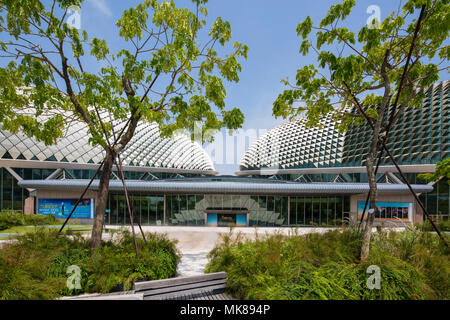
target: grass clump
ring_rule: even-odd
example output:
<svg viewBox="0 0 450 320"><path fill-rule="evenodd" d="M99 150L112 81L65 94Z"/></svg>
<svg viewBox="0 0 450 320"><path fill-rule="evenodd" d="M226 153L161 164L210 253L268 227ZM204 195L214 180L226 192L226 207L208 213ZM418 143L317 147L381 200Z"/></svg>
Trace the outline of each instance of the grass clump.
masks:
<svg viewBox="0 0 450 320"><path fill-rule="evenodd" d="M53 225L58 224L58 222L54 215L44 216L46 215L26 215L20 212L16 212L11 210L4 210L0 212L0 231L9 229L13 227L22 226L32 226Z"/></svg>
<svg viewBox="0 0 450 320"><path fill-rule="evenodd" d="M450 232L450 220L443 220L443 219L433 223L435 223L435 224L441 232ZM430 221L427 218L422 225L418 227L420 228L424 231L433 232L435 232L435 230L432 225Z"/></svg>
<svg viewBox="0 0 450 320"><path fill-rule="evenodd" d="M312 300L321 299L381 299L385 300L398 299L449 299L450 274L448 249L440 242L436 235L425 233L415 228L410 228L404 232L379 232L372 237L371 252L368 260L362 263L358 262L361 243L361 234L353 230L345 229L330 231L324 234L292 235L288 236L279 234L268 236L251 241L238 238L233 240L232 235L225 235L222 240L209 254L210 261L205 272L227 271L227 291L238 299ZM371 265L379 266L381 273L381 289L369 289L367 285L368 278L373 274L366 272Z"/></svg>
<svg viewBox="0 0 450 320"><path fill-rule="evenodd" d="M163 279L175 276L180 255L175 246L175 241L170 240L164 235L146 233L146 242L141 238L137 238L139 253L136 257L132 235L127 231L122 231L115 234L115 239L102 242L102 247L90 253L90 240L79 235L63 236L57 236L57 231L53 230L42 229L24 235L19 238L17 243L9 245L0 250L0 300L11 299L54 299L62 296L89 293L105 293L123 290L131 290L133 281ZM71 275L67 273L68 267L73 265L78 266L81 272L81 289L69 289L67 285L67 279Z"/></svg>

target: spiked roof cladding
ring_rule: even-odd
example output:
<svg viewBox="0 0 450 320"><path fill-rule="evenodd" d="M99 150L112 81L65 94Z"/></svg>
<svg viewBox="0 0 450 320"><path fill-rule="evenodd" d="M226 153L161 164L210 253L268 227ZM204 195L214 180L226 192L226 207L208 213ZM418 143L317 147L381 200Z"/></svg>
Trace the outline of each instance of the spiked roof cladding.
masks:
<svg viewBox="0 0 450 320"><path fill-rule="evenodd" d="M192 141L185 136L178 136L172 139L160 137L158 124L141 122L137 127L134 136L121 154L122 161L124 166L140 167L189 171L189 170L209 172L214 171L214 166L209 156L198 143ZM83 164L98 164L104 159L104 150L99 146L94 147L89 144L89 138L86 125L80 122L73 122L67 129L64 137L57 140L55 145L47 146L43 143L28 137L21 133L15 134L0 130L0 158L6 159ZM123 124L118 124L116 128L120 128Z"/></svg>
<svg viewBox="0 0 450 320"><path fill-rule="evenodd" d="M369 145L371 130L367 124L360 126L351 126L347 132L340 134L336 128L336 123L330 115L320 122L320 127L306 128L304 119L285 123L271 130L254 142L245 154L240 164L240 170L242 174L268 169L281 170L316 168L345 167L354 167L363 166ZM392 154L400 165L419 165L434 164L450 156L450 80L434 84L427 92L421 108L407 108L392 128L387 145ZM381 165L391 165L390 160L386 154ZM385 124L391 110L385 113Z"/></svg>
<svg viewBox="0 0 450 320"><path fill-rule="evenodd" d="M170 180L140 181L127 181L127 190L135 192L162 193L215 194L266 194L285 195L308 194L344 194L365 193L369 191L369 185L366 183L303 183L282 181L272 182L267 180L263 181L241 181L237 180L223 181L214 178L206 180L194 179ZM35 189L60 190L84 190L87 186L89 181L85 180L25 180L18 183L20 187ZM406 194L410 192L407 186L403 184L385 184L381 183L377 185L379 194L393 194L404 193ZM411 185L416 192L422 193L431 192L434 187L426 185ZM122 182L116 180L110 182L110 191L119 191L123 190ZM99 180L94 180L90 188L92 190L98 190Z"/></svg>

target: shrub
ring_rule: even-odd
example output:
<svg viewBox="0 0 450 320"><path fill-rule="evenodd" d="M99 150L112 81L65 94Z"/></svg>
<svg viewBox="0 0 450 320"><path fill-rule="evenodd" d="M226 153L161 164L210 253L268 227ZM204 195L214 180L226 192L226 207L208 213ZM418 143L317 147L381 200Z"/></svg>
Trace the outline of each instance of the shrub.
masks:
<svg viewBox="0 0 450 320"><path fill-rule="evenodd" d="M47 216L43 215L24 215L23 213L10 210L0 211L0 231L8 229L12 227L19 226L26 226L53 225L57 223L56 219L54 215Z"/></svg>
<svg viewBox="0 0 450 320"><path fill-rule="evenodd" d="M435 223L441 232L449 232L450 230L450 219L444 220L443 219L436 222ZM417 226L420 228L424 231L427 231L434 232L435 230L428 219L426 219L426 220L421 226Z"/></svg>
<svg viewBox="0 0 450 320"><path fill-rule="evenodd" d="M242 299L446 299L450 298L449 290L450 278L448 250L435 235L422 232L414 227L404 232L381 232L372 237L371 252L368 260L363 263L358 262L361 243L361 234L351 229L334 230L323 234L294 235L288 236L277 234L252 241L239 239L234 240L230 234L225 236L222 240L210 253L206 272L227 271L227 290L237 298ZM369 290L366 283L369 276L367 270L372 264L381 268L381 289Z"/></svg>
<svg viewBox="0 0 450 320"><path fill-rule="evenodd" d="M77 295L85 292L90 293L98 292L106 293L118 290L130 290L133 282L139 280L153 280L167 278L175 276L180 255L175 246L175 242L168 239L165 235L151 234L146 234L146 243L142 238L138 238L139 258L135 253L133 238L129 232L123 231L117 233L117 239L102 242L102 247L90 253L90 241L79 235L65 236L57 236L57 231L42 229L19 237L18 242L8 246L0 251L0 299L52 299L65 295ZM81 289L67 289L67 267L77 265L81 271Z"/></svg>

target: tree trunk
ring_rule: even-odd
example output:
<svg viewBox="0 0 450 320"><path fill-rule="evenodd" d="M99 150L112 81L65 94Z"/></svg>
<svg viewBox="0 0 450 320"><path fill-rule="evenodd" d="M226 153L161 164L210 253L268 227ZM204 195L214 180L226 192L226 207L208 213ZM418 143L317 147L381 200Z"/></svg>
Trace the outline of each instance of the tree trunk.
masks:
<svg viewBox="0 0 450 320"><path fill-rule="evenodd" d="M96 199L95 208L95 215L91 238L91 249L98 248L102 245L101 244L102 234L107 202L109 190L109 186L110 176L112 172L112 168L114 156L113 152L108 149L107 148L106 153L105 160L100 181L99 188Z"/></svg>
<svg viewBox="0 0 450 320"><path fill-rule="evenodd" d="M370 249L370 243L373 225L375 215L378 210L376 205L377 193L377 185L376 178L374 170L374 157L372 153L369 153L366 164L370 191L370 197L369 199L370 203L370 207L364 230L363 239L361 249L361 253L360 260L364 261L368 258Z"/></svg>

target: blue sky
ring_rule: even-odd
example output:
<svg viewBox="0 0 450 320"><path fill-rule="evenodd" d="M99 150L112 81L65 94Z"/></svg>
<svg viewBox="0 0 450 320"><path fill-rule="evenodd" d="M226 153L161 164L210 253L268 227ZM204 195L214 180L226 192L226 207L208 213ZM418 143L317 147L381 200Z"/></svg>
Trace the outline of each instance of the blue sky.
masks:
<svg viewBox="0 0 450 320"><path fill-rule="evenodd" d="M268 130L284 122L284 119L275 119L272 115L272 104L278 95L285 89L280 80L287 77L294 80L296 70L304 65L316 63L314 57L303 57L298 52L301 40L296 34L296 26L309 15L317 25L331 6L341 1L318 0L314 1L288 0L271 1L265 0L210 0L206 6L209 12L208 20L209 24L219 16L226 20L230 21L233 33L232 43L238 41L247 44L250 48L248 59L242 62L242 70L239 83L235 84L226 83L227 97L226 101L229 108L239 107L245 115L246 119L243 129ZM86 0L81 10L81 27L89 33L90 38L97 37L105 39L114 53L117 49L122 40L118 38L115 23L125 9L138 4L140 0L119 1L115 0ZM381 20L398 8L399 1L392 1L358 0L345 26L356 31L360 29L366 22L370 14L366 12L369 6L376 5L380 8ZM234 154L234 164L222 164L220 160L215 163L216 169L222 174L231 174L238 170L240 155ZM191 7L191 0L175 0L178 7ZM231 152L232 145L224 145L224 154ZM442 80L448 79L448 73L444 73Z"/></svg>

